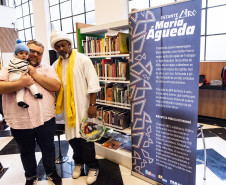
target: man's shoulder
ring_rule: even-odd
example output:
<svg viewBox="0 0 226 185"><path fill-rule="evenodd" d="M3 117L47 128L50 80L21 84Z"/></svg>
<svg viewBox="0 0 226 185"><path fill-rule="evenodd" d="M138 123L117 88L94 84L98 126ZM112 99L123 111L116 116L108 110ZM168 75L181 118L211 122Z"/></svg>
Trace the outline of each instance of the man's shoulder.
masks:
<svg viewBox="0 0 226 185"><path fill-rule="evenodd" d="M77 55L81 57L88 57L83 53L77 52Z"/></svg>
<svg viewBox="0 0 226 185"><path fill-rule="evenodd" d="M43 71L48 71L53 68L50 66L50 64L42 62L37 68L39 70L43 70L41 71L45 70Z"/></svg>
<svg viewBox="0 0 226 185"><path fill-rule="evenodd" d="M58 63L58 60L60 59L58 59L54 62L53 63L51 66L52 66L55 70Z"/></svg>
<svg viewBox="0 0 226 185"><path fill-rule="evenodd" d="M79 61L87 62L85 61L90 61L90 58L86 55L82 53L77 52L77 57L81 60Z"/></svg>

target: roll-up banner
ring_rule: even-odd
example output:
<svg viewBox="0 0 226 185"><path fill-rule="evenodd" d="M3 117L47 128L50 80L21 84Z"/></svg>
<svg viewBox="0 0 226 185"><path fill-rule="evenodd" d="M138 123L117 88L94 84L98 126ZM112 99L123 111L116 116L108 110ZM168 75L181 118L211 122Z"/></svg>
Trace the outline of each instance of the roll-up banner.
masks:
<svg viewBox="0 0 226 185"><path fill-rule="evenodd" d="M199 77L200 49L201 17L201 0L190 0L149 9L130 13L129 20L131 57L130 72L131 85L130 83L132 107L131 105L132 137L132 159L133 161L132 174L142 178L154 184L175 185L195 185L196 163L197 126L198 114L198 99Z"/></svg>

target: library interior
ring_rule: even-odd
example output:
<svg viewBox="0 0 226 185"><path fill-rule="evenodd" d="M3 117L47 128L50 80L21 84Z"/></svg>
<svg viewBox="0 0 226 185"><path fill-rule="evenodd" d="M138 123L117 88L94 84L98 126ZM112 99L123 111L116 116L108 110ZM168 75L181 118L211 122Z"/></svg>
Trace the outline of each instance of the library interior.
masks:
<svg viewBox="0 0 226 185"><path fill-rule="evenodd" d="M27 185L31 184L44 185L51 184L62 185L150 185L226 185L226 44L226 27L223 20L226 15L226 0L0 0L0 7L0 159L0 185ZM65 109L62 114L56 114L55 119L56 129L53 136L53 142L55 150L55 161L56 171L62 182L55 182L46 171L46 164L43 150L39 143L38 138L34 150L37 166L35 178L27 174L29 170L25 169L25 159L21 153L22 147L14 137L17 130L27 130L24 128L14 128L12 123L6 123L14 120L14 116L10 115L10 111L20 110L28 115L34 115L42 120L46 118L49 110L40 116L38 111L30 114L36 107L30 103L28 108L18 107L16 92L19 88L7 92L7 84L13 84L5 71L11 66L13 57L18 56L15 49L18 38L24 45L30 49L27 55L34 56L41 61L41 66L49 65L49 71L42 74L47 79L52 76L62 83L59 93L52 93L57 105L61 90L65 91L69 89L74 92L70 95L62 95L64 106L68 110L68 97L76 99L77 95L74 89L82 86L83 81L74 81L81 83L68 88L73 82L67 82L78 74L79 78L84 75L86 79L87 87L81 90L81 96L73 103L76 108L76 116L80 117L77 111L90 112L91 108L83 110L87 106L76 107L77 101L87 98L89 106L95 106L95 118L86 117L76 124L76 135L87 143L94 144L95 154L98 164L98 170L90 168L85 164L78 168L79 164L75 164L75 150L71 147L70 134L66 128L69 113ZM69 50L76 53L75 57L83 57L88 63L83 65L75 63L73 70L64 69L64 61L71 62L71 56L64 59L64 52L56 48L56 44L63 40L68 42ZM52 89L41 84L32 75L33 71L41 72L30 61L29 75L36 84L46 89ZM61 39L53 42L52 35L55 30L67 35ZM89 79L92 73L91 69L95 69L99 90L93 91L95 78ZM45 101L46 92L42 97L34 99L38 105L50 103L51 99ZM40 42L36 47L42 50L34 50L29 43L34 40ZM6 103L15 101L17 108L8 110L10 104ZM42 124L36 123L29 130L35 130ZM24 97L25 101L30 101L26 96L30 92L27 87ZM81 68L81 74L74 72L75 66ZM83 98L84 89L88 92L87 97ZM79 168L79 175L75 179L75 173ZM20 115L17 119L25 120L24 116ZM54 62L58 62L56 67L54 71ZM93 64L89 70L88 62ZM90 181L91 171L94 179ZM7 97L15 98L11 101ZM96 97L93 102L93 93ZM31 123L34 118L29 118Z"/></svg>

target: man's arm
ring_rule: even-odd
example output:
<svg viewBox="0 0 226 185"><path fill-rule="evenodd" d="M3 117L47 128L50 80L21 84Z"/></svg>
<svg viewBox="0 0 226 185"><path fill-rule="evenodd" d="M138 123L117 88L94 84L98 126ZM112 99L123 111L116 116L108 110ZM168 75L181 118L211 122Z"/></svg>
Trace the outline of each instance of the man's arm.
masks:
<svg viewBox="0 0 226 185"><path fill-rule="evenodd" d="M14 92L28 86L32 85L34 82L34 81L31 76L26 73L24 73L22 74L20 79L16 81L9 81L11 82L7 81L8 82L4 81L0 81L0 94L4 94Z"/></svg>
<svg viewBox="0 0 226 185"><path fill-rule="evenodd" d="M90 93L90 104L88 110L88 117L91 118L95 118L96 116L96 112L97 106L95 105L96 103L97 93Z"/></svg>
<svg viewBox="0 0 226 185"><path fill-rule="evenodd" d="M34 80L40 85L44 88L48 90L53 92L57 92L60 88L61 84L58 80L51 78L47 77L37 74L36 69L32 66L28 65L29 73Z"/></svg>

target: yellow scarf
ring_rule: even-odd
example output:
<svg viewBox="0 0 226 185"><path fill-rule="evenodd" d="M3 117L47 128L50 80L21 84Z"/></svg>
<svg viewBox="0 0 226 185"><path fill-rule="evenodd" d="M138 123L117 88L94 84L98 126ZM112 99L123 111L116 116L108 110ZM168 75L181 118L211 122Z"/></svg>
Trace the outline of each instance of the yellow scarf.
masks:
<svg viewBox="0 0 226 185"><path fill-rule="evenodd" d="M76 51L73 49L72 48L72 52L69 58L68 68L67 68L66 87L66 103L67 121L67 125L70 127L74 127L76 123L76 117L75 106L74 97L73 78L73 71L74 63L76 55ZM60 56L58 62L56 69L56 71L61 81L61 86L57 96L56 105L56 113L59 114L64 110L64 92L62 80L62 59Z"/></svg>

